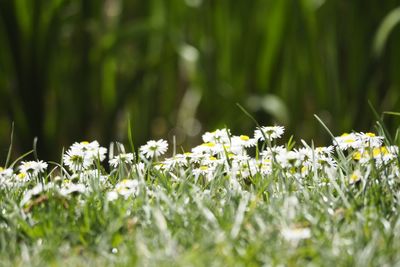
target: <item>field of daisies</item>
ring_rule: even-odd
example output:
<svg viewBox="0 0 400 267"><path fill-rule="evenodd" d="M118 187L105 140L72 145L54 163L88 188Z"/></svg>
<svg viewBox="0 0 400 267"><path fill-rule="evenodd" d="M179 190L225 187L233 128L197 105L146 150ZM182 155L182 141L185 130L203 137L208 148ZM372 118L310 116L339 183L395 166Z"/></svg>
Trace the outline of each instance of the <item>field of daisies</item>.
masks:
<svg viewBox="0 0 400 267"><path fill-rule="evenodd" d="M161 140L153 140L138 148L115 142L105 148L96 141L75 143L63 152L58 162L45 162L36 158L34 151L13 161L9 159L0 169L0 266L265 266L400 266L400 183L398 147L383 137L383 131L375 133L351 132L333 138L330 145L323 147L302 141L295 145L292 139L282 140L284 128L280 126L259 127L250 135L236 135L228 129L221 129L203 134L203 143L187 151Z"/></svg>

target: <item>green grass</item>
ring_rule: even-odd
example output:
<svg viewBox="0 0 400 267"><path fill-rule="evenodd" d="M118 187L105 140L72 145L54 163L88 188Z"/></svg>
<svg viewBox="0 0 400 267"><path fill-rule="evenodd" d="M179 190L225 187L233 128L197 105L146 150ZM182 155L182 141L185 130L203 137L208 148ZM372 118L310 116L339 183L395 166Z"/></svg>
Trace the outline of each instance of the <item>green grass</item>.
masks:
<svg viewBox="0 0 400 267"><path fill-rule="evenodd" d="M98 152L86 169L95 170L86 176L86 171L69 169L67 155L62 166L49 163L47 171L31 176L31 180L17 185L18 176L3 177L0 192L0 265L5 266L116 266L278 266L395 266L400 264L400 209L398 200L400 186L398 152L390 152L391 158L380 165L381 154L373 156L373 139L359 133L357 139L369 140L358 148L340 149L337 145L330 158L336 163L329 168L317 159L317 149L307 148L314 153L313 159L284 161L290 156L281 157L285 152L269 157L260 152L277 147L276 140L257 144L257 149L242 149L237 155L246 150L252 157L234 171L235 159L231 153L236 137L230 135L230 141L215 141L214 145L223 142L233 145L218 152L205 152L201 160L189 163L199 152L186 155L187 165L167 166L168 160L147 159L136 152L131 163L122 164L115 168L101 161L103 152ZM270 159L268 172L257 171L246 174L255 158ZM85 191L62 194L60 190L72 184L85 184ZM49 187L23 202L22 198L34 187L42 183ZM124 197L120 185L135 181L134 189ZM211 174L196 175L196 170L214 167ZM114 155L124 152L122 145L115 145L112 149ZM119 193L117 199L108 198L111 191ZM352 177L356 170L363 174L360 179ZM367 152L356 158L360 148ZM292 152L298 155L300 146L296 146ZM213 147L208 143L197 148ZM14 174L23 172L14 167ZM226 129L216 133L226 135ZM313 171L304 172L304 166ZM390 147L385 138L385 147ZM74 154L70 148L67 153Z"/></svg>

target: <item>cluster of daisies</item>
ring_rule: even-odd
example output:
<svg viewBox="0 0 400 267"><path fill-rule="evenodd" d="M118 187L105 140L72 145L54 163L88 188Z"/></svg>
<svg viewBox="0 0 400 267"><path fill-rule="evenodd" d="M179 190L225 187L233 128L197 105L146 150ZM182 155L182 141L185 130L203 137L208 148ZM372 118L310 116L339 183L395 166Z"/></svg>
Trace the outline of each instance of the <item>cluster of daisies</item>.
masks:
<svg viewBox="0 0 400 267"><path fill-rule="evenodd" d="M160 175L177 182L190 179L194 183L199 183L204 186L216 179L227 178L228 185L237 190L243 190L244 185L251 183L254 177L261 177L267 179L271 177L289 177L298 180L300 186L306 186L309 180L320 179L323 186L324 178L347 177L346 184L351 185L367 179L372 170L384 170L389 180L393 180L399 177L398 162L398 146L384 146L384 138L371 133L347 133L335 138L332 145L324 147L315 147L303 141L301 147L293 149L291 144L277 145L279 139L284 133L284 127L280 126L257 127L253 136L241 135L233 135L229 129L219 129L213 132L206 132L202 137L203 143L186 152L175 154L170 157L164 157L168 150L168 143L164 140L152 140L140 147L137 153L127 153L121 143L112 143L109 149L100 146L97 141L75 143L64 153L61 164L52 164L41 161L22 161L18 167L0 168L0 188L22 188L24 192L20 205L26 205L42 192L51 190L63 196L67 196L73 193L86 194L94 190L104 190L107 199L113 201L119 198L135 197L143 189L145 184ZM108 153L109 173L103 166ZM340 168L342 162L346 162L346 168ZM92 184L97 184L96 189Z"/></svg>

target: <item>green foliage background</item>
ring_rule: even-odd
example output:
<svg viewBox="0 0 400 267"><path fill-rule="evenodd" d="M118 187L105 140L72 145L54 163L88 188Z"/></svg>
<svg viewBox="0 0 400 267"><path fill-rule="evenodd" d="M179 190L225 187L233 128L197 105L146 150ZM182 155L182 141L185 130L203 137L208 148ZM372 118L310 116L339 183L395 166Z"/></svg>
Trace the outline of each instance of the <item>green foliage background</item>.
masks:
<svg viewBox="0 0 400 267"><path fill-rule="evenodd" d="M324 141L327 137L312 115L318 114L335 133L352 130L369 130L374 120L367 100L379 111L400 111L400 31L397 25L400 19L400 1L328 0L264 0L242 1L214 0L154 0L138 1L116 0L0 0L0 155L5 157L10 138L11 124L15 123L14 137L17 151L24 152L32 148L33 137L38 137L38 147L41 158L60 156L62 145L67 146L74 141L97 138L103 145L115 139L123 141L126 137L127 119L129 114L136 143L142 143L150 138L175 138L178 145L190 145L203 131L227 125L234 130L245 132L253 127L252 122L237 108L236 103L240 103L253 114L261 124L279 123L286 126L296 137ZM389 127L397 126L395 120L386 120Z"/></svg>

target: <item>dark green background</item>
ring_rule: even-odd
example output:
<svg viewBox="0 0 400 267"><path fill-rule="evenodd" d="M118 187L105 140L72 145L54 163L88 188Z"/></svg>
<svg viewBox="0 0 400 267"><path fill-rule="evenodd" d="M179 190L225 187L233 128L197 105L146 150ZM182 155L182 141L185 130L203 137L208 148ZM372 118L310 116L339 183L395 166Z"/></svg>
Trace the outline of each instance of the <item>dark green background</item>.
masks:
<svg viewBox="0 0 400 267"><path fill-rule="evenodd" d="M226 125L236 132L251 134L254 125L235 104L240 103L264 125L282 124L298 139L303 138L321 143L329 141L327 134L312 115L317 113L335 134L351 130L370 131L375 119L368 105L368 99L378 111L400 111L400 75L400 1L354 0L163 0L130 1L118 0L0 0L0 157L4 160L10 141L11 125L14 121L15 154L25 152L32 148L33 138L38 137L39 158L57 160L63 146L69 146L73 141L98 139L105 147L112 140L126 141L127 119L130 115L136 145L153 138L165 138L171 140L175 134L177 144L187 147L197 142L202 132ZM384 120L393 130L399 122L395 117Z"/></svg>

